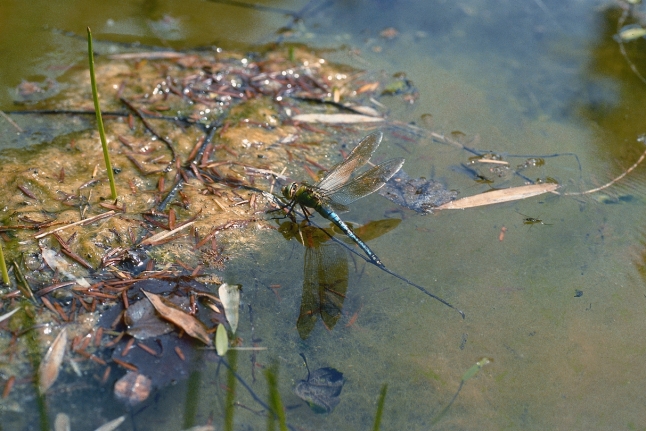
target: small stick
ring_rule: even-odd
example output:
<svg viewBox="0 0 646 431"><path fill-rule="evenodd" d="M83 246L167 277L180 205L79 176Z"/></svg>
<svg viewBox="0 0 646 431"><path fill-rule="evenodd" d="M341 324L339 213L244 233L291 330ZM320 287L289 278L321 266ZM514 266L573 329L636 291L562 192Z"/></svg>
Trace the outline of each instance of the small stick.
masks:
<svg viewBox="0 0 646 431"><path fill-rule="evenodd" d="M109 217L115 214L115 211L112 210L108 212L101 214L85 219L54 229L53 230L36 235L34 238L39 239L51 234L77 225L84 224L88 224L100 219Z"/></svg>
<svg viewBox="0 0 646 431"><path fill-rule="evenodd" d="M16 123L4 112L0 110L0 115L4 118L13 126L14 126L19 133L23 133L25 131Z"/></svg>
<svg viewBox="0 0 646 431"><path fill-rule="evenodd" d="M185 224L173 230L159 233L152 236L140 242L139 246L150 245L164 239L174 234L175 233L188 227L196 222L192 221Z"/></svg>

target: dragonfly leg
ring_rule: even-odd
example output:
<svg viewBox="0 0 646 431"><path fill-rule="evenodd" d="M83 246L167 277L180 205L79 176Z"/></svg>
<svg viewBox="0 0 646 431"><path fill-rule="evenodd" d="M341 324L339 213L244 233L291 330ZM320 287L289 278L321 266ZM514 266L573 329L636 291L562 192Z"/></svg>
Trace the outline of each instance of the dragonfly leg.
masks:
<svg viewBox="0 0 646 431"><path fill-rule="evenodd" d="M304 206L302 205L300 205L301 211L302 211L305 218L305 220L309 222L309 219L310 217L313 213Z"/></svg>
<svg viewBox="0 0 646 431"><path fill-rule="evenodd" d="M285 215L278 217L273 217L270 219L275 220L281 220L288 217L293 221L296 222L295 218L293 214L293 209L296 203L294 202L290 202L289 204L281 206L277 208L267 211L267 213L277 212L282 210L285 211Z"/></svg>

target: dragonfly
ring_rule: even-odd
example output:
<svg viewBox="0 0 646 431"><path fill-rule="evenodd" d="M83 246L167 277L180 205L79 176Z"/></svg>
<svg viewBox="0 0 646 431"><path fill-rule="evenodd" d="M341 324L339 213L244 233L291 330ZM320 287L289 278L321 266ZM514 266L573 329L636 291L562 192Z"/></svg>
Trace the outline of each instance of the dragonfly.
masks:
<svg viewBox="0 0 646 431"><path fill-rule="evenodd" d="M330 221L359 246L364 251L371 261L380 267L386 267L377 256L352 230L337 214L350 210L347 205L380 189L391 177L397 173L404 163L404 158L393 158L371 168L349 181L353 173L366 164L383 139L383 133L377 132L366 136L351 152L346 159L331 168L328 172L320 181L313 185L302 182L293 182L282 188L282 194L289 203L287 207L289 214L298 204L307 218L309 214L306 208L311 208Z"/></svg>

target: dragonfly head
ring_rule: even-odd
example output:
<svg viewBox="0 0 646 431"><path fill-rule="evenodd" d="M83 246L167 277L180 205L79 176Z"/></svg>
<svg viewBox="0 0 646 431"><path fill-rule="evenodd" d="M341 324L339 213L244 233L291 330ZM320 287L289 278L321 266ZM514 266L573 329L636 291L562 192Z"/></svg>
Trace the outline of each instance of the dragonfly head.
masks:
<svg viewBox="0 0 646 431"><path fill-rule="evenodd" d="M282 193L284 197L288 200L292 200L294 197L296 193L299 188L299 184L295 182L292 182L282 188Z"/></svg>

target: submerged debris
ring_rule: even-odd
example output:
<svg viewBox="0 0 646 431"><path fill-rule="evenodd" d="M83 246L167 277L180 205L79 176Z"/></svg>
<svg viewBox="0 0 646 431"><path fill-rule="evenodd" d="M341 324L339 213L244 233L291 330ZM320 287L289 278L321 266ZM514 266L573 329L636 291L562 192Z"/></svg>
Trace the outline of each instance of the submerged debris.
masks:
<svg viewBox="0 0 646 431"><path fill-rule="evenodd" d="M142 291L150 301L160 315L165 319L171 322L191 336L203 342L209 346L211 346L212 342L206 331L206 329L203 323L193 316L177 308L171 303L160 296L144 291Z"/></svg>
<svg viewBox="0 0 646 431"><path fill-rule="evenodd" d="M129 371L115 383L114 392L116 397L122 401L130 405L136 405L146 400L150 394L152 387L152 381L144 375L133 371Z"/></svg>
<svg viewBox="0 0 646 431"><path fill-rule="evenodd" d="M453 200L458 194L454 191L449 191L441 183L428 179L421 178L417 179L412 178L401 169L377 192L381 195L401 206L408 208L420 213L430 213L433 209Z"/></svg>
<svg viewBox="0 0 646 431"><path fill-rule="evenodd" d="M67 332L66 328L63 328L54 340L40 364L38 371L38 384L40 392L43 394L52 386L58 377L60 369L65 353L67 345Z"/></svg>
<svg viewBox="0 0 646 431"><path fill-rule="evenodd" d="M330 413L340 403L340 395L345 381L342 373L335 369L330 367L324 367L316 370L311 373L308 372L308 376L306 380L301 380L294 389L295 394L300 398L307 402L311 409L316 413Z"/></svg>

